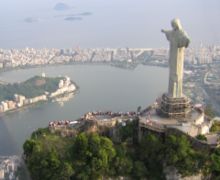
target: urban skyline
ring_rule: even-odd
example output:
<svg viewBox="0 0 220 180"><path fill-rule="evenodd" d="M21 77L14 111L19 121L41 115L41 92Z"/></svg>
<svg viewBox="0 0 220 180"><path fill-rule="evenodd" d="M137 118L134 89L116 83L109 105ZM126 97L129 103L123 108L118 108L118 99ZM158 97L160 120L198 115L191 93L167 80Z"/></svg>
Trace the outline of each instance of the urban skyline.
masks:
<svg viewBox="0 0 220 180"><path fill-rule="evenodd" d="M51 48L52 49L44 48L40 49L32 48L25 48L23 49L0 49L0 68L12 68L26 66L30 66L52 64L75 63L109 63L113 62L134 63L149 63L152 65L167 65L168 55L168 48L69 48L65 49ZM185 63L190 65L203 64L207 64L220 61L220 46L205 46L201 45L201 46L193 48L187 48L185 56Z"/></svg>

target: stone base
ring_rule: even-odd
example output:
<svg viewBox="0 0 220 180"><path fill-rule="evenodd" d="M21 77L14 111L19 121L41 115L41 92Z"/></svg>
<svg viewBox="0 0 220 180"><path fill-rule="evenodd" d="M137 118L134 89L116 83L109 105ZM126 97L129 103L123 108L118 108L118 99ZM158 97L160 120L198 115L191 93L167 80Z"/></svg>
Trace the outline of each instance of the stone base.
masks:
<svg viewBox="0 0 220 180"><path fill-rule="evenodd" d="M187 115L191 110L191 106L190 99L184 96L179 98L176 98L170 97L166 94L163 94L160 102L159 103L159 107L157 111L159 115L166 117L176 118L177 117L186 117Z"/></svg>

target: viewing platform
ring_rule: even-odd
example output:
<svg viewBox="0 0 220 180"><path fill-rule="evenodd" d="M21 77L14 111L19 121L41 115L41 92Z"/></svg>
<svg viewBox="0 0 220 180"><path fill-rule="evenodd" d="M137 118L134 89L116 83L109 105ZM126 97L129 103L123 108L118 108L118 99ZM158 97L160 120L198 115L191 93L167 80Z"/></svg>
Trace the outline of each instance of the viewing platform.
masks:
<svg viewBox="0 0 220 180"><path fill-rule="evenodd" d="M158 114L158 110L159 106L155 105L156 106L150 106L153 108L149 108L144 114L140 115L139 125L139 129L142 130L146 129L147 130L152 130L161 133L165 132L169 128L174 128L179 130L193 137L197 136L199 134L205 134L209 133L209 130L212 124L210 120L206 118L202 109L194 107L190 109L192 110L187 114L187 116L179 118L177 117L169 117L161 116Z"/></svg>

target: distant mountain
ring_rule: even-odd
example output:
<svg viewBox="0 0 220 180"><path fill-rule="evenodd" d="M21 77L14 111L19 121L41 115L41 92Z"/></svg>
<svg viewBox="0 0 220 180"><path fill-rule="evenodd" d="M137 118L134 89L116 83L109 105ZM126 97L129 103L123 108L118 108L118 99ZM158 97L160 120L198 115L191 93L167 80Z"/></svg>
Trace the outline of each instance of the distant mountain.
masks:
<svg viewBox="0 0 220 180"><path fill-rule="evenodd" d="M67 17L65 18L64 19L64 20L69 21L73 21L82 20L82 17Z"/></svg>
<svg viewBox="0 0 220 180"><path fill-rule="evenodd" d="M59 11L64 11L70 9L70 8L67 4L60 2L61 3L57 3L54 7L54 10Z"/></svg>
<svg viewBox="0 0 220 180"><path fill-rule="evenodd" d="M79 14L81 16L89 16L93 14L90 12L84 12Z"/></svg>

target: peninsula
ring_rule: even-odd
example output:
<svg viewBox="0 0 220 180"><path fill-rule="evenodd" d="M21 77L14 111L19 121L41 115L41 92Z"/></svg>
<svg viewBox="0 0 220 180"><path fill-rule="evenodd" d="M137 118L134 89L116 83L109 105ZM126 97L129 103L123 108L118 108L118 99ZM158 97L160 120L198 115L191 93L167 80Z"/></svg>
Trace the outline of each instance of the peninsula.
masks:
<svg viewBox="0 0 220 180"><path fill-rule="evenodd" d="M6 84L0 84L0 113L2 113L20 108L24 106L36 103L42 101L46 101L62 95L70 93L76 91L77 87L76 84L71 81L69 77L65 76L66 77L46 77L44 73L43 72L42 76L35 76L25 81L20 83Z"/></svg>

